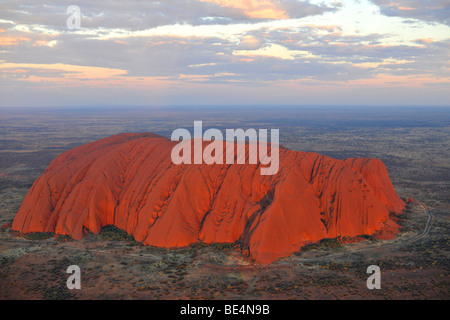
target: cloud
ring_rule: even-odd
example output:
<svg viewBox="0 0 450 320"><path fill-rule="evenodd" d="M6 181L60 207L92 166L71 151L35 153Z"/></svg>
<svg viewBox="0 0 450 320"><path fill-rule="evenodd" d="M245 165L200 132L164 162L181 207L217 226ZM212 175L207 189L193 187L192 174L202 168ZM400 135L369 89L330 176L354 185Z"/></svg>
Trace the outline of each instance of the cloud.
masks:
<svg viewBox="0 0 450 320"><path fill-rule="evenodd" d="M284 19L288 18L288 13L284 10L274 2L269 0L249 0L245 1L225 0L200 0L201 2L212 3L218 5L223 8L232 8L237 9L250 18L269 19Z"/></svg>
<svg viewBox="0 0 450 320"><path fill-rule="evenodd" d="M124 1L114 0L102 2L77 1L82 13L81 30L68 30L66 26L66 7L73 2L51 0L44 6L30 1L19 0L2 2L2 18L0 22L0 82L3 104L26 99L19 94L34 96L37 89L50 92L57 87L61 94L78 91L73 88L84 88L100 101L102 95L108 99L108 89L138 92L147 98L146 90L154 93L159 89L158 96L185 94L196 101L201 100L200 96L194 98L189 89L201 95L201 91L223 93L224 98L245 90L264 88L267 95L281 88L296 91L296 87L334 88L372 86L427 87L436 90L444 88L449 81L450 28L441 23L423 8L418 8L419 2L411 1L408 10L400 0L394 10L409 11L409 16L394 15L390 3L379 0L381 8L369 0L317 1L277 0L245 1L211 0ZM418 21L419 10L424 18ZM437 6L444 4L438 0Z"/></svg>
<svg viewBox="0 0 450 320"><path fill-rule="evenodd" d="M419 19L431 22L438 22L450 25L450 2L447 0L397 0L393 2L389 0L372 0L375 4L379 5L383 14L389 16L395 16Z"/></svg>

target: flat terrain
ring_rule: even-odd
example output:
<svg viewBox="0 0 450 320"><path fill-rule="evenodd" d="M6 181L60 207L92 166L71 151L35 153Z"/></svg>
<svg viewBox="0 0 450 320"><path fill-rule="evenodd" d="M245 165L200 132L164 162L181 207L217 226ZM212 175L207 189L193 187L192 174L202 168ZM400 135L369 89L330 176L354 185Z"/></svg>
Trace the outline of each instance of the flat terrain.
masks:
<svg viewBox="0 0 450 320"><path fill-rule="evenodd" d="M1 299L286 299L449 299L449 273L450 161L450 108L349 108L269 108L203 108L122 108L63 109L51 108L29 109L0 109L0 227L0 294ZM153 132L169 137L175 128L192 129L194 120L202 120L204 128L275 128L280 129L280 143L293 150L316 152L337 158L360 157L378 157L385 163L395 188L401 197L416 199L398 219L403 228L395 240L377 240L370 238L354 243L343 244L333 238L306 248L269 266L256 266L247 261L240 247L235 244L198 245L176 250L161 249L142 246L120 230L108 227L98 235L89 234L81 241L45 234L21 235L10 231L10 225L32 183L58 154L76 146L121 132ZM66 286L66 268L73 264L79 265L82 272L82 289L69 291ZM366 285L368 265L378 265L382 271L381 290L368 290Z"/></svg>

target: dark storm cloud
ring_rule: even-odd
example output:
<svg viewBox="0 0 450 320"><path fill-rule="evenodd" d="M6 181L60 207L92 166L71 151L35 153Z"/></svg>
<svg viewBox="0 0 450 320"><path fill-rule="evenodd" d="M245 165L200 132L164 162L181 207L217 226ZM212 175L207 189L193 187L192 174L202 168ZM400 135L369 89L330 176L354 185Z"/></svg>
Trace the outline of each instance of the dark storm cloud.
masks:
<svg viewBox="0 0 450 320"><path fill-rule="evenodd" d="M190 72L195 69L188 66L209 63L219 63L226 59L230 59L233 46L226 40L218 38L187 38L166 36L136 37L118 40L112 39L102 40L81 38L73 39L68 34L59 38L59 44L53 48L46 46L35 46L33 41L23 41L18 45L20 50L13 50L3 53L3 58L12 63L25 63L48 64L60 63L84 66L85 65L127 70L129 76L167 76L182 73Z"/></svg>

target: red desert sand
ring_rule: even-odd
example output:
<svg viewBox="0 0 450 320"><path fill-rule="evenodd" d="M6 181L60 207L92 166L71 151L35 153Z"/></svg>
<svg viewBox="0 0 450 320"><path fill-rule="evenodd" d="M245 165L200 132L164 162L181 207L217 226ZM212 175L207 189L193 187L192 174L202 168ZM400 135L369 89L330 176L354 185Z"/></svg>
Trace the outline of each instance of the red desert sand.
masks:
<svg viewBox="0 0 450 320"><path fill-rule="evenodd" d="M139 134L120 134L77 147L58 156L35 182L27 195L12 224L14 230L22 232L52 232L80 239L88 231L98 234L105 225L113 225L134 236L136 240L148 245L167 248L182 247L201 241L205 243L231 243L240 241L248 246L250 256L256 263L267 264L298 251L302 246L326 238L345 236L371 235L376 233L395 234L400 227L391 219L391 213L400 213L406 205L396 193L384 165L380 160L367 158L338 160L320 154L293 151L280 147L279 170L275 175L261 175L258 164L189 164L174 165L171 160L171 149L178 143L151 133Z"/></svg>

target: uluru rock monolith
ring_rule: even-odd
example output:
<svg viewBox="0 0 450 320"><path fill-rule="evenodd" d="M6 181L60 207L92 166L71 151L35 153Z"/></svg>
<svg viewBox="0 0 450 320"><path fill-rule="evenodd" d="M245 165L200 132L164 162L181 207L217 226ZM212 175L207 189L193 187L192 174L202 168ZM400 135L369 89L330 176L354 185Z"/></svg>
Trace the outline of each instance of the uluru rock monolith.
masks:
<svg viewBox="0 0 450 320"><path fill-rule="evenodd" d="M24 200L12 224L13 230L24 232L52 232L81 239L86 232L99 233L104 226L113 225L134 236L136 240L148 245L171 248L182 247L201 241L205 243L232 243L239 241L248 245L250 256L258 263L266 264L290 255L306 244L340 236L370 235L387 229L394 230L399 227L391 220L391 214L401 212L405 205L396 193L383 163L377 159L367 158L339 160L314 153L300 152L279 148L279 171L274 175L261 175L257 164L172 164L171 151L176 143L164 137L149 133L117 135L86 144L60 154L34 183Z"/></svg>

